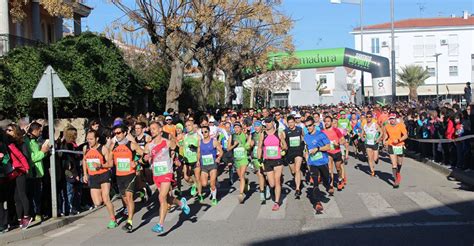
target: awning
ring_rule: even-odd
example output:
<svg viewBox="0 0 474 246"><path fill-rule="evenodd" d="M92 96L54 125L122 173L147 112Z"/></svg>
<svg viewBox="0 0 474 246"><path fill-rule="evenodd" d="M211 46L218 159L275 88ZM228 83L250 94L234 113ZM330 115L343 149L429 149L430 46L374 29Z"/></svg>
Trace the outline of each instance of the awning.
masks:
<svg viewBox="0 0 474 246"><path fill-rule="evenodd" d="M465 84L439 84L439 95L443 95L447 94L454 95L459 95L464 94L464 90ZM419 96L435 96L436 94L436 85L435 85L429 84L431 85L423 85L419 87L418 87L417 91ZM408 96L409 92L409 88L407 87L397 87L396 90L396 95L399 96ZM368 96L373 96L373 91L372 86L366 86L365 89L365 95Z"/></svg>

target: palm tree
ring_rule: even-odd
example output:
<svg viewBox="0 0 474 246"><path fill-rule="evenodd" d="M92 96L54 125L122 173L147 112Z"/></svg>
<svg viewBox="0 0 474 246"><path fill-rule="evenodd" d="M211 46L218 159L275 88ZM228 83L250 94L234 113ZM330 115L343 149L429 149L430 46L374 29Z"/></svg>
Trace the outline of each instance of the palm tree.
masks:
<svg viewBox="0 0 474 246"><path fill-rule="evenodd" d="M399 80L397 83L398 86L407 87L409 88L409 100L417 100L418 95L417 93L417 89L419 86L424 84L426 79L430 77L428 70L419 65L407 65L401 68L402 71L397 73Z"/></svg>

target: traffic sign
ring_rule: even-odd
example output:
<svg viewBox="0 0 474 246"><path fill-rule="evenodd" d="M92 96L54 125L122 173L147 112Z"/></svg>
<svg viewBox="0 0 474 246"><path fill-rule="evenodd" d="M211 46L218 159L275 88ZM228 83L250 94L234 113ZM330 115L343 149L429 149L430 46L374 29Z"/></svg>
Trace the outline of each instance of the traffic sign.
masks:
<svg viewBox="0 0 474 246"><path fill-rule="evenodd" d="M69 93L68 91L59 77L52 67L49 65L44 72L42 77L39 82L33 94L33 98L47 98L48 117L49 137L49 143L51 150L50 161L51 175L51 190L52 208L52 212L53 218L57 218L57 202L56 179L55 150L54 127L54 121L53 98L58 97L69 97Z"/></svg>
<svg viewBox="0 0 474 246"><path fill-rule="evenodd" d="M33 94L33 98L46 98L50 96L57 98L60 97L69 97L70 95L68 91L61 80L58 75L53 68L49 65L44 72L42 77L39 82ZM51 90L51 84L53 88Z"/></svg>

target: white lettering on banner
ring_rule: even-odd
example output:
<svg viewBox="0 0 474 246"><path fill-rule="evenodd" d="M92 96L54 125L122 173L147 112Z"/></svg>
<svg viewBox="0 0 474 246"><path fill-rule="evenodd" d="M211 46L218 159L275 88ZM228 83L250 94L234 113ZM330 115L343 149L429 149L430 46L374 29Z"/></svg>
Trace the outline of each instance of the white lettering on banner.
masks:
<svg viewBox="0 0 474 246"><path fill-rule="evenodd" d="M381 77L379 78L373 78L372 81L374 90L373 92L375 97L386 96L388 96L392 94L392 87L390 81L391 81L390 77Z"/></svg>

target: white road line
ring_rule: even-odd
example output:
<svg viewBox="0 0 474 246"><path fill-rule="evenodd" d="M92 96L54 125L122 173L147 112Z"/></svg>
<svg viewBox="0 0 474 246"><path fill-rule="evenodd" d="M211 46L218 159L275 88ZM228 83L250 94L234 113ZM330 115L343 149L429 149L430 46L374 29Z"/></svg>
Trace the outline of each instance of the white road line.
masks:
<svg viewBox="0 0 474 246"><path fill-rule="evenodd" d="M419 206L423 209L427 211L429 214L437 216L450 215L459 215L459 213L452 209L448 207L425 192L404 192L404 194L417 204Z"/></svg>
<svg viewBox="0 0 474 246"><path fill-rule="evenodd" d="M331 199L326 203L322 203L324 209L322 214L318 214L314 213L315 220L316 219L325 218L342 218L342 215L335 199L335 197L331 197Z"/></svg>
<svg viewBox="0 0 474 246"><path fill-rule="evenodd" d="M228 195L219 201L219 202L216 206L212 207L209 208L199 220L210 221L218 221L227 220L230 216L233 211L239 203L238 202L237 196L233 195Z"/></svg>
<svg viewBox="0 0 474 246"><path fill-rule="evenodd" d="M52 238L58 237L73 231L80 228L81 227L85 225L86 224L77 224L75 225L65 229L60 229L62 230L56 233L50 234L45 234L45 236Z"/></svg>
<svg viewBox="0 0 474 246"><path fill-rule="evenodd" d="M271 200L268 200L265 205L261 205L257 219L284 219L286 215L287 196L283 201L282 201L282 205L280 207L278 211L272 211L272 208L274 204Z"/></svg>
<svg viewBox="0 0 474 246"><path fill-rule="evenodd" d="M455 190L455 194L463 200L469 202L474 203L474 192L470 191L457 190L456 192Z"/></svg>
<svg viewBox="0 0 474 246"><path fill-rule="evenodd" d="M394 216L398 215L394 208L392 208L390 204L378 193L358 193L359 197L360 197L372 216L375 217Z"/></svg>

